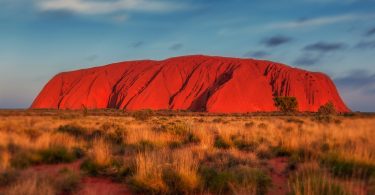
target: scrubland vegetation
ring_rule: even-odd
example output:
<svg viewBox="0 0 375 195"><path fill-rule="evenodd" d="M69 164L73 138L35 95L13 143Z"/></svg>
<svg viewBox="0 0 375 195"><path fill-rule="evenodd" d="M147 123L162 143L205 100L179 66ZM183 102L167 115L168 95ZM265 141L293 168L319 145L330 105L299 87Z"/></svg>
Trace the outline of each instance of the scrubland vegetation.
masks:
<svg viewBox="0 0 375 195"><path fill-rule="evenodd" d="M0 194L84 194L85 188L91 184L84 182L91 178L100 178L128 189L123 194L292 194L296 195L331 194L375 194L375 117L358 115L350 116L331 116L330 105L319 114L304 114L283 116L278 114L228 115L214 115L195 113L155 113L147 111L126 114L113 111L82 112L64 111L0 111Z"/></svg>

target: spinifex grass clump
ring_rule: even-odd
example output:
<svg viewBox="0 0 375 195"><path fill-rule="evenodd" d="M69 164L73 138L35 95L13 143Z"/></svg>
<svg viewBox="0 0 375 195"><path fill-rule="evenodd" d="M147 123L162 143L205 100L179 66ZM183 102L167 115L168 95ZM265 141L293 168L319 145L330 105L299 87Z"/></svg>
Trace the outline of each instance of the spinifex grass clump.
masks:
<svg viewBox="0 0 375 195"><path fill-rule="evenodd" d="M197 174L197 162L193 157L191 152L187 150L179 150L175 151L165 150L158 150L160 151L141 152L136 155L135 162L135 173L131 178L129 184L135 191L150 194L189 194L194 192L198 189L199 183L199 178Z"/></svg>
<svg viewBox="0 0 375 195"><path fill-rule="evenodd" d="M215 139L214 146L215 147L221 149L229 149L231 146L228 140L225 140L222 136L218 135L217 135Z"/></svg>
<svg viewBox="0 0 375 195"><path fill-rule="evenodd" d="M209 189L212 193L217 194L226 194L231 193L238 194L266 194L271 184L271 179L264 171L259 168L254 167L254 165L249 161L237 158L229 153L218 153L213 155L208 155L202 162L200 167L199 172L201 176L204 187Z"/></svg>
<svg viewBox="0 0 375 195"><path fill-rule="evenodd" d="M326 154L323 154L321 158L321 162L322 164L327 166L330 171L333 175L345 178L347 177L351 177L368 178L374 176L375 176L375 163L371 164L372 163L361 162L354 159L348 158L346 158L337 153L333 152L330 152Z"/></svg>
<svg viewBox="0 0 375 195"><path fill-rule="evenodd" d="M16 168L24 168L28 167L32 165L45 164L50 164L65 163L72 162L77 159L83 156L81 155L84 155L80 152L78 148L74 149L75 150L70 150L63 146L59 145L53 145L48 148L39 150L37 150L19 151L14 154L13 155L11 159L11 165Z"/></svg>

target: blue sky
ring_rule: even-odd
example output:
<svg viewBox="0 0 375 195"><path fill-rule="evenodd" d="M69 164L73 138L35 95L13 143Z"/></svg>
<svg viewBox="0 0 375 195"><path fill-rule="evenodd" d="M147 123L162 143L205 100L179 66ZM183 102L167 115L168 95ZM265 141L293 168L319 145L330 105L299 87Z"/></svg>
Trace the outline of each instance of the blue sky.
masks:
<svg viewBox="0 0 375 195"><path fill-rule="evenodd" d="M58 72L107 64L114 62L138 59L162 59L179 55L200 54L258 58L276 61L309 70L325 72L331 76L337 85L344 100L354 111L375 111L375 0L200 0L48 0L0 0L0 108L27 108L46 82Z"/></svg>

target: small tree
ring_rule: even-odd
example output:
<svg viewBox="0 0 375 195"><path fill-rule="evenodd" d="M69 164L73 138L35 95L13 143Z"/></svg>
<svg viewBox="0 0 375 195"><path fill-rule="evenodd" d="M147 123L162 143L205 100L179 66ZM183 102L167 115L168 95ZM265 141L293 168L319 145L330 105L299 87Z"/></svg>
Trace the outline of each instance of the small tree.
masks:
<svg viewBox="0 0 375 195"><path fill-rule="evenodd" d="M321 106L320 107L318 110L318 114L325 115L332 115L336 114L336 110L334 104L330 101L325 104Z"/></svg>
<svg viewBox="0 0 375 195"><path fill-rule="evenodd" d="M275 106L281 111L287 113L292 112L296 112L298 107L298 103L296 98L294 97L282 96L284 97L275 97L274 100Z"/></svg>

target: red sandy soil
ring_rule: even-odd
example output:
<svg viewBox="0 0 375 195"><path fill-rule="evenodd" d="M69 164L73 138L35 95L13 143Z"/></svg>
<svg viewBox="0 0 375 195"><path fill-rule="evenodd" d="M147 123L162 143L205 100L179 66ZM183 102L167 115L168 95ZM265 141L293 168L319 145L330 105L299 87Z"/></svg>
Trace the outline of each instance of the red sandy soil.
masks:
<svg viewBox="0 0 375 195"><path fill-rule="evenodd" d="M272 186L268 193L270 195L278 195L287 194L288 192L288 176L286 170L288 162L288 158L284 157L280 157L276 158L270 159L268 163L271 169L270 174L272 181Z"/></svg>
<svg viewBox="0 0 375 195"><path fill-rule="evenodd" d="M94 177L85 176L82 177L78 192L74 193L76 195L130 195L132 194L125 184L116 183L111 180L106 178ZM66 163L51 165L41 165L35 166L27 169L22 173L25 175L31 174L36 172L41 175L46 175L54 177L54 176L58 176L60 170L64 169L68 169L75 172L79 174L80 170L80 166L83 160L80 160L72 163Z"/></svg>
<svg viewBox="0 0 375 195"><path fill-rule="evenodd" d="M147 109L162 110L170 109L177 110L202 111L220 113L240 113L261 111L267 112L276 110L273 100L274 96L293 96L297 98L300 111L317 111L320 106L331 101L339 112L348 112L349 110L340 97L335 86L329 77L322 73L310 72L269 61L196 55L172 58L161 61L146 60L122 62L99 67L60 73L50 80L32 104L30 108L78 109L113 108L131 110Z"/></svg>
<svg viewBox="0 0 375 195"><path fill-rule="evenodd" d="M103 178L99 178L87 177L82 179L81 188L78 192L77 195L130 195L132 194L128 188L124 185L123 184L115 183L108 179Z"/></svg>

